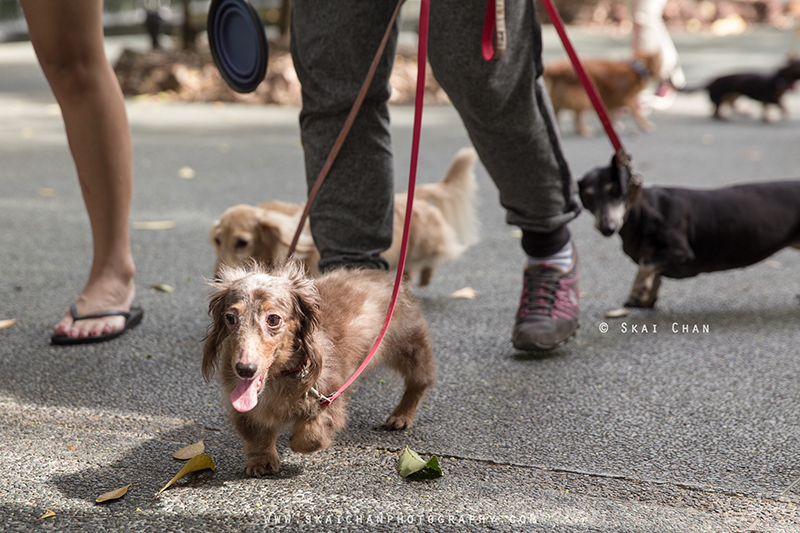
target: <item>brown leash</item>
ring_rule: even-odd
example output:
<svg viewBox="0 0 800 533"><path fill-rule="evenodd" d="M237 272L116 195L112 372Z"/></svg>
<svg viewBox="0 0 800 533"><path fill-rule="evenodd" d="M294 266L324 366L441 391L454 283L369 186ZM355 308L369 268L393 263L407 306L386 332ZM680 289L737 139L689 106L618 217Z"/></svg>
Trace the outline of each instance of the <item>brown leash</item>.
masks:
<svg viewBox="0 0 800 533"><path fill-rule="evenodd" d="M339 152L349 132L362 105L384 51L393 27L397 18L403 0L399 0L396 6L362 86L341 130L327 158L309 195L299 223L289 248L288 254L290 258L294 253L300 236L311 207ZM426 61L424 56L421 61Z"/></svg>

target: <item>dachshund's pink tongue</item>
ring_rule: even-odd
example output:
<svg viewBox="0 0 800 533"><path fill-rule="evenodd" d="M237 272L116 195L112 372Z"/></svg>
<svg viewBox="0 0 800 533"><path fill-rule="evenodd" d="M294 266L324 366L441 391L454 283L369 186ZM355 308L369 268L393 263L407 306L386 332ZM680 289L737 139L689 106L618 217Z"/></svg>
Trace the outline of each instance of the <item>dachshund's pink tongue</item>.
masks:
<svg viewBox="0 0 800 533"><path fill-rule="evenodd" d="M243 379L239 379L236 387L230 396L233 407L240 412L246 412L251 410L257 405L258 399L257 397L259 378L249 380Z"/></svg>

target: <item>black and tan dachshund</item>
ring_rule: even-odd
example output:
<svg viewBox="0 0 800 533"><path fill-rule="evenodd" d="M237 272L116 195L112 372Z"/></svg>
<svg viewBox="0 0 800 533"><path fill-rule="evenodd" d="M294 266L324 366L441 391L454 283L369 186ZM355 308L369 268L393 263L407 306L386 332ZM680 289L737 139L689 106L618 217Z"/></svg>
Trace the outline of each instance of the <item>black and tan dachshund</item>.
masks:
<svg viewBox="0 0 800 533"><path fill-rule="evenodd" d="M640 266L626 305L630 307L652 307L657 299L661 278L687 278L703 273L742 268L756 263L789 246L800 248L800 180L743 184L717 189L697 190L693 189L652 187L640 189L637 194L629 195L630 174L612 161L611 165L590 170L579 182L580 197L584 207L594 215L596 228L608 237L618 232L623 243L623 251Z"/></svg>
<svg viewBox="0 0 800 533"><path fill-rule="evenodd" d="M704 86L688 89L682 89L681 92L692 92L705 89L715 107L713 117L719 119L725 118L721 111L724 105L728 105L735 111L735 102L739 96L746 96L763 104L763 121L769 121L768 111L769 105L776 105L785 117L789 114L782 102L782 98L785 92L793 87L794 83L800 79L800 60L792 59L772 74L751 73L738 73L719 77Z"/></svg>

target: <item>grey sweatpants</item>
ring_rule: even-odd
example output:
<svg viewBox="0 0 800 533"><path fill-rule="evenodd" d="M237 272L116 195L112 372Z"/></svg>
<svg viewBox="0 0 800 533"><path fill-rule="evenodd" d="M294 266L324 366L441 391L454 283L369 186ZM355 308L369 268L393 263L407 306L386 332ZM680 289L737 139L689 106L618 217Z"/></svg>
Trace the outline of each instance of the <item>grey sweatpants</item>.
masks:
<svg viewBox="0 0 800 533"><path fill-rule="evenodd" d="M499 190L501 203L507 211L507 221L528 233L551 234L560 230L580 212L572 179L562 153L550 103L539 78L541 71L541 33L531 0L505 0L509 47L502 61L486 62L481 55L481 37L487 0L431 0L429 57L435 76L453 102L482 161ZM340 153L310 212L312 233L321 255L320 269L344 265L386 266L379 254L391 245L392 229L393 166L387 101L390 94L389 79L396 48L396 26L365 102ZM395 6L395 0L295 0L292 21L292 54L304 97L300 121L309 189L314 183L352 105Z"/></svg>

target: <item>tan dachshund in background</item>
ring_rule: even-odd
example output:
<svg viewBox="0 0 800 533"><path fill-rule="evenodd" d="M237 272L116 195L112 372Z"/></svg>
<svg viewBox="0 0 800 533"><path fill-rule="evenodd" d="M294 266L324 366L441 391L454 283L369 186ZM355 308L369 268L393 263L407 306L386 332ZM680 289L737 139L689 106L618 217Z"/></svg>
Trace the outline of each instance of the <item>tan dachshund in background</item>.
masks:
<svg viewBox="0 0 800 533"><path fill-rule="evenodd" d="M625 61L615 61L599 59L588 59L581 62L593 81L604 104L611 114L618 110L626 109L631 112L640 128L646 132L652 131L656 126L643 115L637 101L639 93L652 81L656 80L661 64L661 56L659 52L652 53L637 53L633 59ZM591 136L592 130L583 122L583 113L593 109L590 99L568 59L545 64L543 78L552 102L557 119L562 110L572 110L575 114L575 131L582 136Z"/></svg>

